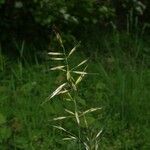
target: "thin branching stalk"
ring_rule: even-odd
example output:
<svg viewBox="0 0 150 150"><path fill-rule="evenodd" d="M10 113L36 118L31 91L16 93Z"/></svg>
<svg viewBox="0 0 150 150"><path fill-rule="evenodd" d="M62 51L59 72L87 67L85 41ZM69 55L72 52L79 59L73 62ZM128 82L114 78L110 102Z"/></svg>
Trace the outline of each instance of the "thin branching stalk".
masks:
<svg viewBox="0 0 150 150"><path fill-rule="evenodd" d="M61 65L52 67L50 70L53 71L57 70L63 72L65 72L65 75L66 81L57 87L47 99L43 104L44 104L52 99L57 96L62 94L67 96L65 97L68 97L64 100L70 100L68 101L73 102L73 110L68 109L70 108L66 108L65 107L64 112L70 114L68 115L60 116L56 118L53 118L53 121L64 121L67 119L72 119L76 120L72 122L73 124L73 128L77 128L77 132L75 133L72 132L72 129L65 129L64 127L55 125L54 128L58 129L62 131L69 136L65 138L62 139L65 140L76 140L78 144L78 149L81 150L83 146L86 150L97 150L98 144L98 140L100 136L101 132L98 132L94 138L94 133L90 130L86 116L90 113L100 110L102 108L97 107L95 108L91 108L87 110L79 110L79 108L77 98L78 93L77 88L78 90L78 84L82 81L85 76L90 74L86 72L88 59L86 59L81 62L72 68L71 67L69 63L69 60L71 56L76 50L79 45L79 44L74 47L67 55L67 53L63 44L60 34L55 31L56 36L61 46L63 53L59 52L49 52L50 58L53 61L58 61L62 62ZM81 122L83 122L85 126L87 132L85 136L84 135L82 128ZM77 69L82 69L83 70L79 70ZM74 74L76 74L75 78Z"/></svg>

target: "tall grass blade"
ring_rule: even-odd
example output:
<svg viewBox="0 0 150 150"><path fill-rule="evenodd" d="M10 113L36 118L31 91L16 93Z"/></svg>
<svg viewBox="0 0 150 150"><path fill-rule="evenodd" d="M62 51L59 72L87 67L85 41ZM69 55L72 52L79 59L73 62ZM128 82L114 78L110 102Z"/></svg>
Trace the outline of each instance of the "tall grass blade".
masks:
<svg viewBox="0 0 150 150"><path fill-rule="evenodd" d="M87 72L77 71L71 71L76 74L84 75L89 74Z"/></svg>
<svg viewBox="0 0 150 150"><path fill-rule="evenodd" d="M61 120L63 120L69 117L65 116L62 116L62 117L53 118L54 121Z"/></svg>
<svg viewBox="0 0 150 150"><path fill-rule="evenodd" d="M67 109L65 109L66 112L72 115L75 115L73 112Z"/></svg>
<svg viewBox="0 0 150 150"><path fill-rule="evenodd" d="M63 44L62 39L59 33L58 32L54 30L54 31L56 35L56 37L62 47L63 47Z"/></svg>
<svg viewBox="0 0 150 150"><path fill-rule="evenodd" d="M79 43L69 52L68 57L69 57L75 52L80 43Z"/></svg>
<svg viewBox="0 0 150 150"><path fill-rule="evenodd" d="M65 58L49 58L52 60L61 61L61 60L65 60Z"/></svg>
<svg viewBox="0 0 150 150"><path fill-rule="evenodd" d="M82 115L84 115L88 113L90 113L101 109L103 108L92 108L90 109L89 109L83 112Z"/></svg>
<svg viewBox="0 0 150 150"><path fill-rule="evenodd" d="M54 128L67 132L67 130L60 126L53 126Z"/></svg>
<svg viewBox="0 0 150 150"><path fill-rule="evenodd" d="M88 60L87 58L86 60L85 60L78 64L75 68L79 67L86 63Z"/></svg>
<svg viewBox="0 0 150 150"><path fill-rule="evenodd" d="M54 67L49 70L55 71L53 70L61 70L66 66L56 66L58 67Z"/></svg>
<svg viewBox="0 0 150 150"><path fill-rule="evenodd" d="M65 89L65 90L59 92L57 95L62 94L68 93L70 91L68 90Z"/></svg>
<svg viewBox="0 0 150 150"><path fill-rule="evenodd" d="M63 53L55 52L49 52L48 55L56 56L59 55L65 55Z"/></svg>
<svg viewBox="0 0 150 150"><path fill-rule="evenodd" d="M67 75L67 81L69 81L71 77L70 71L67 71L66 77Z"/></svg>
<svg viewBox="0 0 150 150"><path fill-rule="evenodd" d="M79 84L82 80L85 75L86 74L81 74L77 79L75 83L75 85ZM87 68L87 66L86 66L83 71L84 73Z"/></svg>
<svg viewBox="0 0 150 150"><path fill-rule="evenodd" d="M75 117L78 124L79 126L80 122L79 116L77 111L75 111Z"/></svg>
<svg viewBox="0 0 150 150"><path fill-rule="evenodd" d="M76 137L72 136L70 136L66 138L63 138L64 141L75 140L76 140Z"/></svg>
<svg viewBox="0 0 150 150"><path fill-rule="evenodd" d="M100 136L103 130L100 130L97 134L95 138L96 139Z"/></svg>
<svg viewBox="0 0 150 150"><path fill-rule="evenodd" d="M68 84L66 83L65 83L61 85L50 95L49 100L53 98L54 96L58 95L58 93Z"/></svg>

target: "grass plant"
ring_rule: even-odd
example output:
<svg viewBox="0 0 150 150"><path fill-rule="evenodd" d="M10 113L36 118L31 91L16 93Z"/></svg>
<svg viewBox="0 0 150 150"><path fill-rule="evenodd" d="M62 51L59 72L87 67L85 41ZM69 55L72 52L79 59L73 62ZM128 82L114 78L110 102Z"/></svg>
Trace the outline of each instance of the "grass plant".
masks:
<svg viewBox="0 0 150 150"><path fill-rule="evenodd" d="M86 71L88 66L87 63L88 60L86 59L82 61L78 64L76 66L72 67L70 61L71 57L76 50L78 46L78 44L67 54L60 35L59 33L55 32L58 40L60 44L63 51L62 53L58 52L51 52L47 53L51 56L50 59L54 61L61 61L59 65L52 68L49 70L55 71L53 70L58 70L62 72L63 78L64 80L62 84L58 86L56 90L52 92L52 93L45 102L49 101L56 96L64 94L63 95L63 100L71 102L70 103L70 105L73 105L71 110L70 107L68 107L64 108L64 116L60 116L56 118L53 118L54 121L58 121L67 120L66 122L68 122L68 120L71 120L72 124L71 128L67 129L61 126L53 126L56 128L63 131L68 136L65 138L62 139L64 140L70 141L75 141L76 144L75 149L79 149L79 150L83 149L90 150L98 150L99 148L99 139L101 135L102 131L100 128L98 132L91 130L93 129L89 126L89 122L87 119L89 114L102 109L100 107L90 108L86 110L83 109L85 108L79 107L78 98L78 84L81 82L85 75L88 75L87 71ZM74 133L73 131L76 127L76 131Z"/></svg>
<svg viewBox="0 0 150 150"><path fill-rule="evenodd" d="M88 114L86 116L90 128L88 132L84 123L84 119L80 121L82 139L87 142L84 137L90 137L90 140L100 131L96 129L103 129L99 149L106 150L118 150L122 149L129 150L149 150L150 145L149 144L150 134L149 125L150 121L149 100L150 96L149 91L149 77L150 73L149 66L149 57L148 53L150 49L149 41L148 37L143 40L139 36L139 49L138 56L135 55L137 47L124 33L117 33L120 35L113 35L107 36L99 41L98 34L95 40L91 38L95 36L87 36L89 41L82 43L77 52L70 55L69 61L72 62L70 69L76 64L78 64L86 57L85 54L81 53L81 48L85 49L88 51L93 50L92 53L96 52L91 58L90 64L85 72L94 72L99 73L86 79L88 74L84 75L85 80L76 85L78 94L74 96L78 106L78 116L88 109L102 106L104 110L98 110ZM62 71L63 75L56 71L50 71L49 66L54 65L55 62L59 67L63 61L46 61L33 63L26 60L23 64L20 60L15 62L6 57L1 54L4 59L1 59L0 80L0 150L50 150L71 150L76 149L80 146L85 148L79 140L65 141L67 140L61 140L69 135L63 131L52 127L55 125L73 133L78 137L78 127L77 118L73 115L63 110L67 109L74 113L75 113L74 105L73 101L66 101L66 93L53 97L49 102L45 103L41 106L44 100L54 88L59 86L68 81L66 77L66 72ZM81 74L72 74L76 81ZM64 117L67 116L72 116L72 117L60 120L56 120L60 117ZM80 68L82 73L86 66L85 62ZM77 92L72 89L72 93ZM79 71L78 68L74 71ZM131 55L131 50L133 50Z"/></svg>

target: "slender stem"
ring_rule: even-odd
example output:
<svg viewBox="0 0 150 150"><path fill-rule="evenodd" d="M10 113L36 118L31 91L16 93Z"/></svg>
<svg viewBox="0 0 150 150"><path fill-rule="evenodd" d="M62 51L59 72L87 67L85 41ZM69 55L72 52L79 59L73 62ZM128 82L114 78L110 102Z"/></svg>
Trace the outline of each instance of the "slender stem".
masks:
<svg viewBox="0 0 150 150"><path fill-rule="evenodd" d="M68 58L67 57L65 48L63 44L61 44L61 48L62 47L65 58L66 68L67 66L67 73L69 70Z"/></svg>

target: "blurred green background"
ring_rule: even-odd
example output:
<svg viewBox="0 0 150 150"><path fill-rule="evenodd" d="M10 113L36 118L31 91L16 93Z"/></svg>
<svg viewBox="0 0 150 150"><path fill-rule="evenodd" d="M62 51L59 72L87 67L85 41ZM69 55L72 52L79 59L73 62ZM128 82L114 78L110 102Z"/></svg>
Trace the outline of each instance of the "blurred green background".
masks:
<svg viewBox="0 0 150 150"><path fill-rule="evenodd" d="M52 64L46 52L61 50L56 38L53 29L60 33L67 51L69 51L81 40L81 44L76 53L75 57L72 59L73 63L78 63L84 58L89 58L90 62L88 72L99 73L96 76L92 75L85 79L80 87L78 101L81 108L99 107L103 108L101 112L95 115L90 116L91 120L91 126L97 128L102 128L103 131L100 143L100 150L150 150L150 110L149 95L150 87L150 21L150 0L0 0L0 150L70 150L77 149L75 143L62 141L63 134L53 129L50 120L58 115L63 113L64 103L58 99L54 102L41 106L41 104L58 85L59 81L61 82L61 75L58 73L53 73L49 70ZM74 129L74 125L68 123L67 125Z"/></svg>

